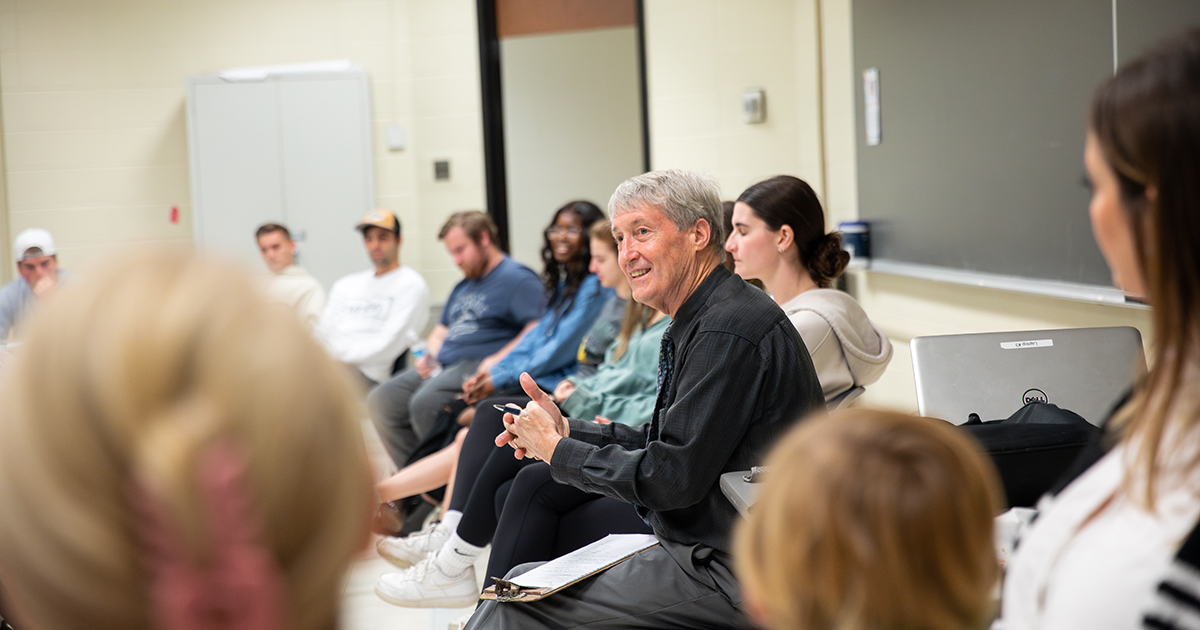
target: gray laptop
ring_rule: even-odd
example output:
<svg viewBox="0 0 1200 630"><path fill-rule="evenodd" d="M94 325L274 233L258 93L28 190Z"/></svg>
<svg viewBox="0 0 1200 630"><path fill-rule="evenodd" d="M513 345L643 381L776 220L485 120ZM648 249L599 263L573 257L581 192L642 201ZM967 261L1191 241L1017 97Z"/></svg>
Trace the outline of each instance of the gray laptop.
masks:
<svg viewBox="0 0 1200 630"><path fill-rule="evenodd" d="M1049 402L1076 413L1096 425L1105 420L1115 403L1146 369L1140 332L1132 327L1105 327L916 337L910 343L919 412L923 415L945 419L955 424L965 423L972 412L985 421L1006 418L1030 401Z"/></svg>
<svg viewBox="0 0 1200 630"><path fill-rule="evenodd" d="M724 495L743 516L747 515L749 508L757 498L758 484L750 482L751 470L723 473L720 477L720 486Z"/></svg>

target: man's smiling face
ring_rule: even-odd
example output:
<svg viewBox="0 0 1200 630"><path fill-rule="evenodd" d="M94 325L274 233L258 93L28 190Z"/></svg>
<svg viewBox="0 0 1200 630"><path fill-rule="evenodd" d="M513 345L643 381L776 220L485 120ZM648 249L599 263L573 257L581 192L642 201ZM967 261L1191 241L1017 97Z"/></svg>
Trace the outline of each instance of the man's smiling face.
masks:
<svg viewBox="0 0 1200 630"><path fill-rule="evenodd" d="M633 299L672 316L692 291L698 265L697 250L694 240L694 227L682 231L658 208L647 205L639 205L633 209L619 214L612 219L612 230L618 245L620 264L631 286Z"/></svg>

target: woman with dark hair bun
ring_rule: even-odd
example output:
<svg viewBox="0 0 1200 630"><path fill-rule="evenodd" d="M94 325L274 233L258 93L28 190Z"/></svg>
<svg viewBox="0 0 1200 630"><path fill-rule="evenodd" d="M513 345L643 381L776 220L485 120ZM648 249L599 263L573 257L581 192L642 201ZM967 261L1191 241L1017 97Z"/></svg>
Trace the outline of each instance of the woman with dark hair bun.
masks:
<svg viewBox="0 0 1200 630"><path fill-rule="evenodd" d="M846 293L828 288L846 267L850 256L842 250L840 232L826 233L824 211L812 188L802 180L792 176L780 175L755 184L745 190L734 205L732 229L724 247L733 257L736 273L746 279L757 279L786 313L804 341L828 402L855 386L864 386L877 381L893 355L890 341L869 319L860 306Z"/></svg>

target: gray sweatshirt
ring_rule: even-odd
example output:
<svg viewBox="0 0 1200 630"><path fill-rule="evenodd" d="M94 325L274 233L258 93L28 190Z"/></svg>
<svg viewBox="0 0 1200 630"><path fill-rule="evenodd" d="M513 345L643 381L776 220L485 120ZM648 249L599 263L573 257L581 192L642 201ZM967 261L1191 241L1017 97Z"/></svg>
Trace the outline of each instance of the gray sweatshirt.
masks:
<svg viewBox="0 0 1200 630"><path fill-rule="evenodd" d="M854 299L846 293L831 289L813 289L802 293L781 306L803 340L810 354L827 402L854 386L864 386L875 382L883 373L892 356L891 342L870 320L867 315Z"/></svg>

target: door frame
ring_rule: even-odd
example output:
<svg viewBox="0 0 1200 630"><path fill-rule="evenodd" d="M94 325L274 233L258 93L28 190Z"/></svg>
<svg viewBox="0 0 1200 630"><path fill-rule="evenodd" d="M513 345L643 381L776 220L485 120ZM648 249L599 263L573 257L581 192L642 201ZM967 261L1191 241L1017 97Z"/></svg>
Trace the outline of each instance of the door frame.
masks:
<svg viewBox="0 0 1200 630"><path fill-rule="evenodd" d="M485 171L485 198L486 210L496 223L501 247L504 251L509 252L509 242L507 174L505 154L504 122L500 48L497 26L496 0L476 0L481 87L481 106L483 129L483 152ZM649 171L651 162L647 89L644 0L635 0L642 145L642 169Z"/></svg>

